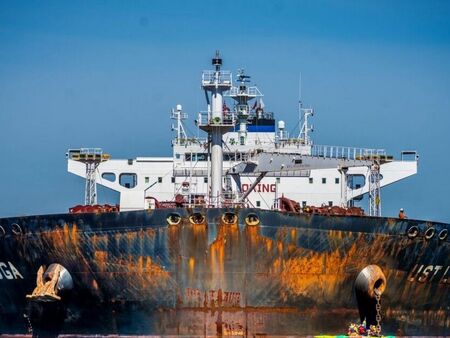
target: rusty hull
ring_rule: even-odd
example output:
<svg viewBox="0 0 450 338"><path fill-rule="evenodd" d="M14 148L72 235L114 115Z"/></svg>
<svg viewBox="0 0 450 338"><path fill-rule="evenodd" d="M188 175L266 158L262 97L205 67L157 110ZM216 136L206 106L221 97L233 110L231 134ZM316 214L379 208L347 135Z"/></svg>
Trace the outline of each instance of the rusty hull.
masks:
<svg viewBox="0 0 450 338"><path fill-rule="evenodd" d="M51 318L61 334L140 334L227 335L291 335L344 333L348 323L359 319L353 287L357 274L367 265L378 264L387 278L387 288L382 298L384 334L431 335L450 335L450 270L449 239L440 240L437 234L443 229L450 230L448 224L386 218L339 216L303 215L253 209L195 209L207 217L203 224L192 224L188 217L195 211L182 208L100 214L69 214L0 219L5 234L0 239L0 334L24 334L29 327L24 316L33 304L24 298L36 286L36 273L41 265L60 263L69 271L74 281L74 289L62 297L63 318ZM168 225L166 219L170 213L177 213L183 218L179 225ZM260 225L247 225L244 218L251 213L258 214ZM238 217L235 223L225 223L221 217L226 212L235 212ZM412 239L405 234L413 224L419 228L419 235ZM423 234L430 226L436 229L436 235L427 240ZM12 274L9 262L15 267L20 275Z"/></svg>

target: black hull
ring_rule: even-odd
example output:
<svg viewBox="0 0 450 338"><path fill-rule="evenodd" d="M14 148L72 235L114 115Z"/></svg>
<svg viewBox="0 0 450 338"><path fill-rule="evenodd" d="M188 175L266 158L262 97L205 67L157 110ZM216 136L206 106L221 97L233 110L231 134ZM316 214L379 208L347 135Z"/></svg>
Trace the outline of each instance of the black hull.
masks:
<svg viewBox="0 0 450 338"><path fill-rule="evenodd" d="M154 211L143 211L103 214L53 215L0 219L5 235L0 238L0 334L25 334L30 327L26 314L34 330L72 334L128 334L239 335L246 334L293 335L346 333L347 323L360 320L353 284L359 272L368 265L377 264L386 276L387 287L382 297L383 334L430 335L450 335L450 328L450 260L449 239L439 239L440 231L450 228L448 224L383 218L337 216L301 215L251 209L206 209L197 211L206 215L205 224L191 224L188 219L193 209L159 209ZM36 287L36 275L40 266L59 263L69 271L74 281L74 289L63 295L61 301L46 303L25 298ZM238 215L238 224L225 224L220 216L230 211ZM182 223L168 226L166 218L174 212L182 215ZM258 214L260 225L247 225L244 218L251 213ZM408 230L417 225L419 232L417 236L407 236ZM428 228L434 228L434 235L427 240L425 233Z"/></svg>

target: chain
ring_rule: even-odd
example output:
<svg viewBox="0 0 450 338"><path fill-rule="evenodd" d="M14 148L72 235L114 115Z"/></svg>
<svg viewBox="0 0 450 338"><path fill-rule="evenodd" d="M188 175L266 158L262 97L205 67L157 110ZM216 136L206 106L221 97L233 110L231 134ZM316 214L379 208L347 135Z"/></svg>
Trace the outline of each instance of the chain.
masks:
<svg viewBox="0 0 450 338"><path fill-rule="evenodd" d="M25 319L26 318L28 326L28 334L33 335L33 329L30 318L28 315L24 314Z"/></svg>
<svg viewBox="0 0 450 338"><path fill-rule="evenodd" d="M381 318L382 320L381 313L381 304L380 299L381 301L381 296L380 292L376 289L374 290L376 301L376 316L375 318L377 323L376 325L377 333L380 334L381 334Z"/></svg>

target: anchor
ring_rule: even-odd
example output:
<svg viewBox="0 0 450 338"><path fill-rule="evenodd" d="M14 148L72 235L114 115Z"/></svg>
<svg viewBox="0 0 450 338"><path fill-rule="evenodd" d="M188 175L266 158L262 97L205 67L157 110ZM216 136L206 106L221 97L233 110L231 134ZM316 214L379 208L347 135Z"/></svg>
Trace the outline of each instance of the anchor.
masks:
<svg viewBox="0 0 450 338"><path fill-rule="evenodd" d="M49 278L44 279L45 266L41 265L37 273L36 286L32 293L33 294L26 295L26 298L38 301L57 301L61 300L61 297L57 295L57 284L59 280L60 276L61 269L61 265L55 264L56 266L53 271L51 271L47 274Z"/></svg>

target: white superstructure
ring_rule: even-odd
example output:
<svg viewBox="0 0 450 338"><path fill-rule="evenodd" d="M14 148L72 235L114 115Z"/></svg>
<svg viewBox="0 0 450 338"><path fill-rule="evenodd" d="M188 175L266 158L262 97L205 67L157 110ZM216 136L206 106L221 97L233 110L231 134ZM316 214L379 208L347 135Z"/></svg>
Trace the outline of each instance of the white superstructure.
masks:
<svg viewBox="0 0 450 338"><path fill-rule="evenodd" d="M236 85L233 85L231 72L221 70L222 60L217 52L213 60L214 70L203 72L201 84L207 98L207 110L198 113L196 121L198 127L209 134L206 138L191 137L186 134L183 122L187 117L179 104L170 114L175 123L171 129L177 132L172 142L173 152L172 157L139 157L132 159L110 159L99 164L96 168L96 183L120 193L120 209L124 211L151 208L155 200L164 201L182 200L191 205L224 206L242 202L241 197L258 178L259 182L245 200L245 204L264 209L277 208L277 198L283 196L299 202L301 206L312 205L317 206L328 205L349 206L367 194L373 198L370 208L371 213L378 214L381 209L380 188L416 174L418 157L415 151L402 152L400 160L395 160L383 150L349 147L314 145L309 134L312 130L307 121L313 114L313 109L300 107L304 123L297 138L289 138L283 121L279 121L277 129L273 113L266 111L260 90L255 86L248 86L249 78L242 70L238 71ZM309 163L297 170L280 170L266 173L262 179L255 174L241 174L239 181L233 177L231 169L240 163L250 161L260 152L290 154L294 163ZM73 157L81 150L68 150L68 171L86 179L86 165ZM377 177L376 188L370 184L370 177ZM354 164L350 166L341 164L350 159ZM379 166L377 176L373 172L374 164Z"/></svg>

